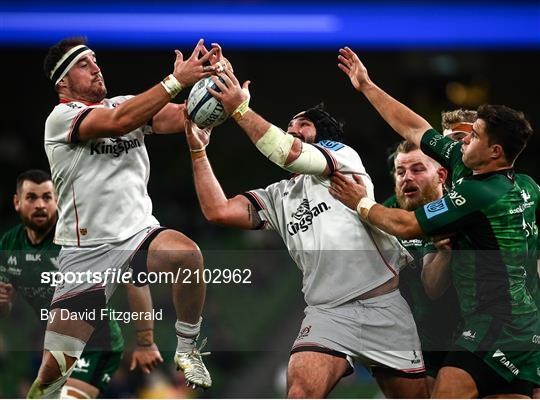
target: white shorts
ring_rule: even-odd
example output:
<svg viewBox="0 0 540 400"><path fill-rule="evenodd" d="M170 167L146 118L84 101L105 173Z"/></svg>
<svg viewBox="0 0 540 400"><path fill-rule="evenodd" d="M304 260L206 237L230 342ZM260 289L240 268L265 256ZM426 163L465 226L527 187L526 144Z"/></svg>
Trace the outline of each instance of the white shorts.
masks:
<svg viewBox="0 0 540 400"><path fill-rule="evenodd" d="M328 308L317 306L308 306L305 310L306 316L303 320L299 334L292 347L292 353L303 351L316 351L345 357L353 367L353 361L359 361L367 367L387 367L405 373L420 373L425 371L420 342L413 317L408 305L399 292L397 289L390 293L365 300L354 300L339 306Z"/></svg>
<svg viewBox="0 0 540 400"><path fill-rule="evenodd" d="M51 304L70 299L83 293L98 290L104 290L107 303L120 283L118 277L127 272L133 257L144 242L160 226L152 226L142 230L124 241L105 244L89 247L63 246L59 254L59 271L66 281L56 286Z"/></svg>

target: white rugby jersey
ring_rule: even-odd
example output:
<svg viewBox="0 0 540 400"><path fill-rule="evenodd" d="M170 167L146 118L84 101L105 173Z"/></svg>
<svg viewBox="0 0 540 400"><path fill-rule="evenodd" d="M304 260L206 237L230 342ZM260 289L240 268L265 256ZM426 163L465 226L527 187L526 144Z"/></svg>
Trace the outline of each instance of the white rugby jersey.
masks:
<svg viewBox="0 0 540 400"><path fill-rule="evenodd" d="M147 191L147 186L150 170L149 158L144 144L144 135L151 132L150 126L143 126L121 137L103 138L83 142L78 139L78 126L93 108L113 108L133 96L119 96L111 99L106 99L97 104L86 104L78 101L62 102L55 107L47 119L45 126L45 149L49 161L53 182L58 194L59 219L56 228L55 243L70 246L92 246L126 239L148 226L157 225L158 221L152 214L152 203Z"/></svg>
<svg viewBox="0 0 540 400"><path fill-rule="evenodd" d="M252 190L244 194L258 211L264 225L260 228L273 229L280 234L295 262L303 273L303 290L307 304L313 306L335 306L346 302L384 283L399 273L400 268L412 260L407 252L394 237L361 222L356 212L347 207L329 194L330 179L322 176L304 175L297 175L288 180L282 180L263 189ZM340 143L322 140L317 146L324 154L332 171L337 170L345 174L357 174L361 175L367 187L369 197L373 198L374 188L357 152L352 148Z"/></svg>

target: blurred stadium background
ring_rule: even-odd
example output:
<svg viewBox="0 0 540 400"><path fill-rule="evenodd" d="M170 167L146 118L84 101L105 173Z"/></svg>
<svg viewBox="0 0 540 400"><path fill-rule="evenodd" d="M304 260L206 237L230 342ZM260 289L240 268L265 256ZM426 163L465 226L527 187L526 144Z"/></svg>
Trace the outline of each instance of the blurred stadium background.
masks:
<svg viewBox="0 0 540 400"><path fill-rule="evenodd" d="M504 104L523 111L537 130L540 125L538 68L540 64L540 7L537 1L409 2L271 2L258 1L181 3L172 1L117 1L107 2L0 2L0 45L4 96L0 126L0 232L19 222L11 206L17 174L29 168L49 169L42 143L44 121L58 99L41 69L46 48L65 36L85 35L97 55L110 95L136 94L150 87L171 71L176 46L188 55L199 37L222 45L240 80L251 79L252 108L277 125L285 127L292 115L323 100L330 112L345 122L346 142L358 150L376 186L376 198L382 201L393 192L388 171L386 150L399 139L336 67L337 48L348 45L358 52L376 83L439 127L441 110L476 107L483 103ZM254 398L283 397L288 348L297 334L302 315L301 275L274 233L244 232L209 225L201 215L193 188L189 156L184 137L179 136L151 137L146 141L152 164L149 188L157 218L165 225L181 230L195 240L204 251L208 268L251 268L251 284L209 284L203 333L209 337L209 350L214 351L207 364L215 381L213 390L203 393L186 390L171 363L175 342L169 292L165 287L153 287L154 307L164 308L165 320L156 324L156 340L167 361L150 377L128 370L133 327L122 326L127 342L124 364L114 377L104 397L199 397ZM233 195L252 188L263 187L287 175L263 158L235 124L229 121L215 130L208 152L215 171L227 194ZM23 397L39 364L42 335L35 317L26 305L19 301L9 320L0 321L0 397ZM332 397L376 397L381 395L365 370L359 368L356 374L339 384ZM517 169L540 180L538 159L540 140L537 133L518 162ZM118 309L127 309L122 290L113 299ZM184 101L187 91L176 100Z"/></svg>

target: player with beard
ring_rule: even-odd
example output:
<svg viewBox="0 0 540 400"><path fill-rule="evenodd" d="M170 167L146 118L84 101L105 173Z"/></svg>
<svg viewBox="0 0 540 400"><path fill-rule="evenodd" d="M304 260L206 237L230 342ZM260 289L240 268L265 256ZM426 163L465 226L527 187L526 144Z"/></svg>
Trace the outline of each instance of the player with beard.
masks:
<svg viewBox="0 0 540 400"><path fill-rule="evenodd" d="M45 328L46 321L41 318L42 310L48 310L55 288L41 282L42 273L56 271L60 246L53 243L54 231L57 220L57 201L50 175L43 170L30 170L20 174L17 179L16 192L14 196L14 207L23 222L5 233L0 240L0 248L2 252L0 259L0 317L9 316L15 294L21 296L31 307ZM95 330L72 375L62 390L62 398L96 398L100 391L104 390L120 364L124 343L118 321L106 320ZM137 321L137 346L133 353L131 367L135 368L138 364L146 374L158 363L162 361L160 353L153 341L149 341L153 328L153 321ZM151 308L150 294L143 288L137 288L128 284L127 289L132 309L138 311L146 311Z"/></svg>
<svg viewBox="0 0 540 400"><path fill-rule="evenodd" d="M472 131L461 143L445 137L434 130L427 121L387 94L370 80L365 67L353 51L347 47L339 50L339 67L349 78L355 89L363 93L384 119L404 138L420 146L423 152L435 159L450 172L452 186L449 192L442 198L412 211L385 208L369 198L359 176L355 185L339 176L332 177L331 194L356 211L361 219L390 233L406 239L454 233L451 266L453 282L457 292L463 321L462 332L454 342L455 351L450 352L437 376L432 396L437 398L518 397L531 397L533 384L539 384L538 366L540 362L539 343L533 339L540 336L540 326L536 304L527 287L526 278L526 266L530 256L528 233L523 226L525 219L523 194L515 178L514 163L533 133L531 126L522 113L505 106L495 105L484 105L478 108L478 118L473 124Z"/></svg>
<svg viewBox="0 0 540 400"><path fill-rule="evenodd" d="M411 308L419 333L429 386L431 392L437 373L450 346L459 321L459 308L454 288L450 284L449 268L451 243L447 238L435 242L419 239L401 240L401 242L414 258L414 262L400 272L399 289ZM404 140L397 148L394 157L394 168L395 194L383 204L388 207L413 210L443 196L443 184L448 173L436 161L427 156L415 145Z"/></svg>
<svg viewBox="0 0 540 400"><path fill-rule="evenodd" d="M343 135L342 125L319 105L297 114L290 121L286 133L268 122L249 108L248 81L241 86L231 71L219 74L222 80L214 79L221 93L208 89L223 105L260 151L274 163L293 174L290 178L275 183L264 189L256 189L231 198L226 197L212 170L205 149L209 139L208 134L187 123L186 134L192 157L195 185L203 214L211 222L244 229L273 229L279 234L303 275L303 290L306 303L305 317L292 347L287 376L288 398L326 397L341 378L351 372L353 361L358 361L371 368L375 378L387 397L427 397L427 387L416 329L409 307L397 290L399 269L410 259L396 239L362 224L353 213L328 194L329 175L338 169L348 173L359 173L370 181L359 156L352 148L340 142Z"/></svg>
<svg viewBox="0 0 540 400"><path fill-rule="evenodd" d="M145 135L178 133L184 130L183 106L171 102L183 89L225 67L219 46L213 45L209 52L201 39L187 59L176 49L172 73L152 87L135 96L128 95L106 98L107 90L95 53L86 44L86 38L67 38L50 47L44 61L44 72L57 93L59 101L45 121L44 144L58 198L59 213L54 242L63 246L59 258L59 273L76 275L87 271L104 279L108 271L116 271L126 279L130 278L130 266L134 264L132 276L138 279L137 284L145 285L148 271L155 273L166 272L175 275L182 269L201 275L204 270L202 254L196 243L180 232L163 227L153 215L152 203L147 188L150 172L150 163L145 144ZM45 335L42 363L28 397L58 397L61 387L72 371L95 327L96 320L85 317L49 321ZM200 332L206 288L204 281L172 282L171 299L175 309L177 345L174 361L178 370L182 369L189 386L207 388L213 383L203 362L197 341ZM51 312L58 313L65 309L73 312L90 310L99 315L113 295L118 283L107 280L105 285L86 279L57 286L51 304Z"/></svg>

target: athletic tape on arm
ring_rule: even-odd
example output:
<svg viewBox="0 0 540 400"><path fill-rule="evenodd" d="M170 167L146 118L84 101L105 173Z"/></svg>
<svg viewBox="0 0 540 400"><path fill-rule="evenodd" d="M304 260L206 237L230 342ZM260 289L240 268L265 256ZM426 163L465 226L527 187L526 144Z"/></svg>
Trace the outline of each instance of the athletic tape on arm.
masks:
<svg viewBox="0 0 540 400"><path fill-rule="evenodd" d="M304 174L320 175L326 170L327 162L323 154L313 146L308 144L303 143L301 153L298 158L289 164L285 165L295 139L292 135L289 135L272 124L265 134L257 141L256 146L261 152L273 162L282 168L290 172Z"/></svg>

